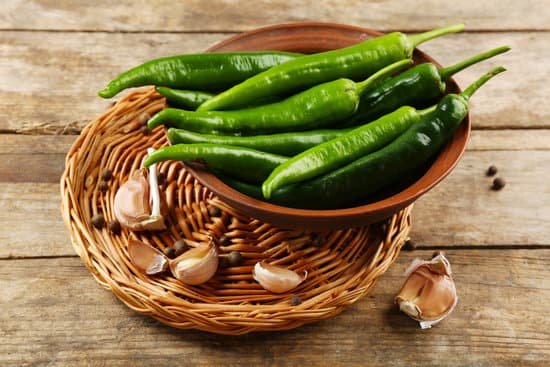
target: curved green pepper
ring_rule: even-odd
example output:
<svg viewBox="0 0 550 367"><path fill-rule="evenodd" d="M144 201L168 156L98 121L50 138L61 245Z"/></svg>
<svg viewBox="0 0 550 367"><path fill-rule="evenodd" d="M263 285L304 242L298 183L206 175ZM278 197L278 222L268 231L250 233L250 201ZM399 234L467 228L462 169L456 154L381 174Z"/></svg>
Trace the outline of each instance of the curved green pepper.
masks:
<svg viewBox="0 0 550 367"><path fill-rule="evenodd" d="M179 145L165 146L155 151L146 158L144 164L147 167L152 164L167 160L179 160L187 163L200 162L205 162L208 167L244 181L254 183L259 183L263 181L275 167L287 160L287 157L259 151L247 148L224 145L206 144L177 144Z"/></svg>
<svg viewBox="0 0 550 367"><path fill-rule="evenodd" d="M279 65L248 79L207 101L197 109L201 111L222 110L246 106L256 99L273 95L283 95L305 89L309 87L340 78L347 78L355 80L363 79L384 67L400 60L410 58L415 47L426 41L446 34L458 32L464 29L464 24L459 24L411 36L407 36L400 32L396 32L370 39L356 45L341 49L304 56L297 60L292 60L286 63Z"/></svg>
<svg viewBox="0 0 550 367"><path fill-rule="evenodd" d="M411 60L401 60L380 70L363 82L356 83L349 79L340 79L316 86L279 102L240 110L224 111L188 111L168 108L161 111L152 117L148 122L148 127L152 129L163 123L197 132L217 134L221 133L246 134L257 134L275 132L296 131L324 127L347 119L356 111L361 94L381 79L398 70L410 64Z"/></svg>
<svg viewBox="0 0 550 367"><path fill-rule="evenodd" d="M418 111L414 107L404 106L391 113L386 115L375 121L350 131L341 136L309 149L291 158L284 163L275 168L263 184L262 189L264 197L269 199L273 191L283 186L308 180L339 168L367 154L383 147L395 139L411 126L419 121L424 116L434 110L435 106L426 110Z"/></svg>
<svg viewBox="0 0 550 367"><path fill-rule="evenodd" d="M212 98L214 94L199 91L195 91L174 89L166 87L155 87L156 91L160 94L165 97L169 105L180 108L191 110L195 110L203 103L207 100Z"/></svg>
<svg viewBox="0 0 550 367"><path fill-rule="evenodd" d="M226 89L272 67L301 56L295 53L271 51L260 51L256 52L209 53L201 54L190 54L154 59L124 72L108 83L106 87L98 93L100 97L110 98L127 88L149 85L165 86L175 88L208 91L217 91Z"/></svg>
<svg viewBox="0 0 550 367"><path fill-rule="evenodd" d="M385 81L376 87L372 88L361 97L360 103L357 111L346 125L352 125L363 124L393 111L400 106L406 105L421 108L436 101L445 91L447 78L472 65L510 50L509 46L503 46L486 52L482 53L440 70L433 63L424 63L407 70L400 74Z"/></svg>
<svg viewBox="0 0 550 367"><path fill-rule="evenodd" d="M486 74L471 85L460 95L452 94L446 95L439 103L434 111L412 126L402 135L385 147L321 177L305 182L283 187L273 192L270 201L279 204L293 207L319 209L340 208L355 204L361 199L381 189L397 182L404 177L412 173L435 156L451 137L468 112L468 101L471 95L487 81L506 69L499 67Z"/></svg>
<svg viewBox="0 0 550 367"><path fill-rule="evenodd" d="M351 130L352 129L324 129L300 132L293 132L267 135L245 136L247 137L206 134L201 134L181 129L169 128L167 132L167 136L172 144L177 144L184 143L189 144L206 143L228 145L246 147L257 150L287 156L292 156L302 152L310 148L337 137Z"/></svg>

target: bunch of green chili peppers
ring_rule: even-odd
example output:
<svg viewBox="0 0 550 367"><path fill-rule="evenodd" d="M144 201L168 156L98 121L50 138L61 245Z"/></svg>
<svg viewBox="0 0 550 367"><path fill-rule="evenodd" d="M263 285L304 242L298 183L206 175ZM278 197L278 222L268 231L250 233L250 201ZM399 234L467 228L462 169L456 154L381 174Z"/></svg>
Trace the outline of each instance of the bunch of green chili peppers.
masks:
<svg viewBox="0 0 550 367"><path fill-rule="evenodd" d="M170 107L159 112L148 121L148 128L168 125L167 135L172 145L158 149L145 160L145 166L165 160L202 161L228 184L236 189L256 198L291 207L318 209L344 208L365 202L370 196L420 172L450 139L468 112L468 100L476 90L505 68L498 67L485 74L459 94L445 94L447 80L462 69L510 50L507 46L496 48L442 69L429 62L410 67L412 54L417 45L437 37L461 31L465 27L461 24L410 36L396 31L346 48L309 55L273 51L183 55L152 60L123 73L112 81L98 95L108 99L126 88L155 84L157 92L165 97Z"/></svg>

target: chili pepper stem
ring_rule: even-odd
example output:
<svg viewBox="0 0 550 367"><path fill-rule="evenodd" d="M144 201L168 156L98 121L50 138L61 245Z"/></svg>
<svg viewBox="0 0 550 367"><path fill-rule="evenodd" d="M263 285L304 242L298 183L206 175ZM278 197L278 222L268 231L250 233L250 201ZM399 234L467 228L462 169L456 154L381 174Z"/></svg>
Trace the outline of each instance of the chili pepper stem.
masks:
<svg viewBox="0 0 550 367"><path fill-rule="evenodd" d="M412 64L412 59L407 59L405 60L401 60L383 68L373 74L367 79L361 82L356 83L357 88L357 92L360 96L374 84L380 81L380 79L384 78L402 69L407 66Z"/></svg>
<svg viewBox="0 0 550 367"><path fill-rule="evenodd" d="M510 46L502 46L479 54L450 66L443 68L439 70L439 74L442 80L445 81L451 76L472 65L485 60L506 52L510 50Z"/></svg>
<svg viewBox="0 0 550 367"><path fill-rule="evenodd" d="M412 50L420 44L432 39L448 34L460 32L465 29L465 25L462 23L436 29L426 32L409 36L408 37L412 46Z"/></svg>
<svg viewBox="0 0 550 367"><path fill-rule="evenodd" d="M437 107L437 105L434 105L427 108L420 110L417 111L420 116L423 117L424 117L429 114L435 111Z"/></svg>
<svg viewBox="0 0 550 367"><path fill-rule="evenodd" d="M483 85L492 78L498 74L507 70L501 66L493 69L468 86L460 95L467 100Z"/></svg>

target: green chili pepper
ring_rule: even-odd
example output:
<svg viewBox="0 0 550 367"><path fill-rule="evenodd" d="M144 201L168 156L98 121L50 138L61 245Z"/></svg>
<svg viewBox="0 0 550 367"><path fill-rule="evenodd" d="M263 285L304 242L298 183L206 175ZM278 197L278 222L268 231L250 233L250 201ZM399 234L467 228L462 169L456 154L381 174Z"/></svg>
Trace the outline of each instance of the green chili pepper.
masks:
<svg viewBox="0 0 550 367"><path fill-rule="evenodd" d="M371 123L364 125L336 138L309 149L297 155L275 168L263 184L262 189L264 197L269 199L273 191L283 186L308 180L339 168L369 153L377 150L385 146L394 140L412 125L418 122L421 118L434 110L436 106L419 111L409 106L405 106Z"/></svg>
<svg viewBox="0 0 550 367"><path fill-rule="evenodd" d="M262 152L248 148L224 145L208 144L177 144L179 145L166 146L159 149L154 152L147 157L144 164L147 168L151 164L167 160L178 160L188 163L192 163L197 161L206 163L207 167L220 171L247 182L258 183L263 181L275 167L287 160L289 158L278 155Z"/></svg>
<svg viewBox="0 0 550 367"><path fill-rule="evenodd" d="M356 125L371 121L392 111L401 106L406 105L419 108L435 102L445 91L447 78L472 65L510 50L509 46L503 46L477 55L451 66L438 70L434 64L430 63L421 64L385 81L362 96L359 105L358 110L347 125Z"/></svg>
<svg viewBox="0 0 550 367"><path fill-rule="evenodd" d="M270 51L263 51L259 52L210 53L202 54L190 54L154 59L124 72L111 81L105 88L98 93L102 98L110 98L126 88L148 85L156 85L176 88L207 91L217 91L226 89L274 66L301 56L295 53Z"/></svg>
<svg viewBox="0 0 550 367"><path fill-rule="evenodd" d="M219 178L226 184L240 192L259 200L265 200L263 196L261 187L256 185L244 182L222 173L218 171L213 173Z"/></svg>
<svg viewBox="0 0 550 367"><path fill-rule="evenodd" d="M351 128L347 129L327 129L298 132L285 133L266 135L248 136L244 137L207 134L201 134L181 129L170 128L167 132L167 136L173 145L183 143L191 144L202 143L206 143L228 145L246 147L257 150L287 156L292 156L302 152L310 148L337 137L351 130Z"/></svg>
<svg viewBox="0 0 550 367"><path fill-rule="evenodd" d="M291 60L283 65L279 65L250 78L207 101L197 109L201 111L222 110L245 106L258 98L274 95L282 95L304 89L325 82L341 78L347 78L355 80L363 79L380 69L397 61L410 58L415 47L426 41L446 34L458 32L464 29L463 23L425 33L409 36L396 32L370 39L356 45L341 49L304 56L296 60Z"/></svg>
<svg viewBox="0 0 550 367"><path fill-rule="evenodd" d="M197 109L203 102L211 98L215 95L207 92L184 90L174 89L166 87L156 87L157 92L165 97L170 106L181 108L193 111ZM283 99L282 97L272 96L267 99L255 101L254 106L259 106L257 105L272 103Z"/></svg>
<svg viewBox="0 0 550 367"><path fill-rule="evenodd" d="M487 81L506 69L499 67L486 74L471 85L461 95L447 94L438 104L435 111L425 117L418 123L413 125L402 135L385 147L334 171L309 181L283 187L273 192L270 201L279 204L294 207L323 209L345 207L356 203L367 196L383 188L396 183L402 178L412 173L427 163L449 140L468 112L468 101L472 94Z"/></svg>
<svg viewBox="0 0 550 367"><path fill-rule="evenodd" d="M163 123L167 123L172 126L197 132L208 133L258 134L263 133L306 130L323 127L345 120L352 116L358 106L360 95L377 82L392 73L410 64L412 60L401 60L380 70L363 82L356 83L349 79L339 79L316 86L279 102L240 110L224 111L188 111L168 108L159 112L148 121L148 127L152 129Z"/></svg>
<svg viewBox="0 0 550 367"><path fill-rule="evenodd" d="M170 106L172 106L190 110L195 110L203 103L207 100L212 98L214 94L198 91L181 90L164 87L155 87L156 91L160 94L165 97Z"/></svg>

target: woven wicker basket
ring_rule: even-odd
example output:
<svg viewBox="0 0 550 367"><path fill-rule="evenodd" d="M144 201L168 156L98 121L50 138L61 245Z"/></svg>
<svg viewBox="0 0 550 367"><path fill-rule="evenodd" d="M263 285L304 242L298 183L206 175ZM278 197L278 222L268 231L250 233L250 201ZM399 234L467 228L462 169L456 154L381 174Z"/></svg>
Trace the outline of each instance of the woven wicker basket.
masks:
<svg viewBox="0 0 550 367"><path fill-rule="evenodd" d="M218 244L221 257L234 250L240 251L246 260L243 266L219 269L213 280L199 286L187 286L168 275L148 276L138 271L130 262L127 250L128 230L115 235L105 227L97 230L91 223L92 215L103 214L106 221L114 220L113 203L115 193L131 172L139 168L149 146L157 148L168 143L161 128L147 134L141 130L148 118L165 106L165 101L150 88L132 92L87 126L67 154L65 171L61 179L62 215L71 235L74 249L98 282L131 308L176 328L194 328L221 334L239 334L263 330L283 330L334 316L368 292L396 258L410 228L410 207L396 214L385 222L365 227L320 233L280 229L246 216L226 205L194 179L179 162L163 162L158 168L167 177L162 186L169 209L168 230L155 233L136 233L141 240L162 250L181 238L206 242L211 236ZM251 278L252 267L260 259L296 270L308 270L308 278L291 294L274 294L264 290ZM100 189L101 173L107 167L113 172L106 191ZM302 301L296 305L297 296Z"/></svg>

